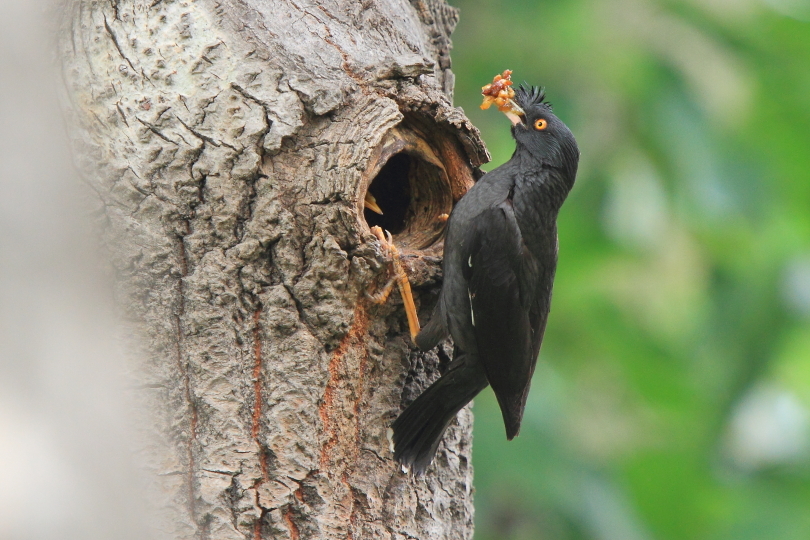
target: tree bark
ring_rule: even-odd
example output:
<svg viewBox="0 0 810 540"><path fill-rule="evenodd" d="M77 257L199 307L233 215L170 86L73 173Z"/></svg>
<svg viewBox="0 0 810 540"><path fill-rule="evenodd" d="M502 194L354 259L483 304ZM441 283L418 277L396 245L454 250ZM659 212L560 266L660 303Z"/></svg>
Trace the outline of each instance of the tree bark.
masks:
<svg viewBox="0 0 810 540"><path fill-rule="evenodd" d="M441 0L382 1L260 0L79 0L69 6L61 43L68 110L84 176L103 202L105 237L118 276L120 299L143 339L146 358L134 370L151 419L152 436L141 452L153 471L170 536L180 538L457 539L472 537L471 414L465 409L447 434L433 465L424 478L411 478L394 464L385 431L401 409L438 375L439 356L420 353L410 343L401 302L396 292L386 305L375 305L366 296L384 284L390 268L368 228L376 222L393 231L411 277L423 321L429 316L439 287L442 219L471 184L488 157L476 130L451 103L450 35L458 13ZM386 213L382 218L363 210L363 201L369 185Z"/></svg>

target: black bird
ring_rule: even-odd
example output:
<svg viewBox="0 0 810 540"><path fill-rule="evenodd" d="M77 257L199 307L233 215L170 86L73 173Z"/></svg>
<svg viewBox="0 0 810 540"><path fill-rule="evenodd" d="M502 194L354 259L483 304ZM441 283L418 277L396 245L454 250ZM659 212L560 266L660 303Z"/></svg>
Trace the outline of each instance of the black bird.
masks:
<svg viewBox="0 0 810 540"><path fill-rule="evenodd" d="M509 441L518 434L532 376L543 337L549 311L558 250L556 219L560 208L574 184L579 158L578 146L569 128L553 114L541 88L520 86L514 96L515 107L509 112L516 149L509 161L483 176L456 205L449 218L444 249L443 271L444 279L437 305L430 321L415 339L421 350L429 350L451 335L455 345L454 356L445 373L402 412L392 425L394 458L416 474L422 474L432 461L445 430L458 411L488 385L492 385L500 407Z"/></svg>

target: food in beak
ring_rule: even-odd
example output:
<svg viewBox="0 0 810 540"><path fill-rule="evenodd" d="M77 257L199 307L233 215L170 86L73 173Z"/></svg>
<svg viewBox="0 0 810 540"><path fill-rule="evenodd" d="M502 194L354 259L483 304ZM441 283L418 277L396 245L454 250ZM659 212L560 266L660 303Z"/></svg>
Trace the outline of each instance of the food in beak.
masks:
<svg viewBox="0 0 810 540"><path fill-rule="evenodd" d="M483 101L480 107L484 110L488 109L493 103L498 107L499 111L504 112L514 126L523 120L520 117L525 115L524 111L513 100L515 93L511 87L513 83L511 80L511 70L506 70L501 74L494 76L492 83L488 84L482 88Z"/></svg>

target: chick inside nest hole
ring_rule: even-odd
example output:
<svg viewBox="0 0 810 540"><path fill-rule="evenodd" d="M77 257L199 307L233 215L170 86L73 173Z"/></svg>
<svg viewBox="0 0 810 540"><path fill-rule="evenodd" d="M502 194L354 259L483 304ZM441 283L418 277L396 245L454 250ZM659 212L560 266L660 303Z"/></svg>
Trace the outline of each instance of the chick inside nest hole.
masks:
<svg viewBox="0 0 810 540"><path fill-rule="evenodd" d="M383 141L371 171L376 171L368 185L363 213L366 223L369 227L378 226L392 234L396 244L405 249L424 250L437 242L441 237L446 221L454 203L452 177L440 156L426 140L424 135L406 127L399 127L392 130ZM369 207L369 201L373 201L383 213L379 214Z"/></svg>

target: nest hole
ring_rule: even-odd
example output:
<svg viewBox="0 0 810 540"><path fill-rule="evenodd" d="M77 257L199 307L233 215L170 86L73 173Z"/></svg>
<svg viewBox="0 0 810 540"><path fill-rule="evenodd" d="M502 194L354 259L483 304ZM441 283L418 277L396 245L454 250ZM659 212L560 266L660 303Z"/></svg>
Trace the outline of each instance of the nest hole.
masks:
<svg viewBox="0 0 810 540"><path fill-rule="evenodd" d="M458 165L464 162L456 145L450 142L446 135L434 133L429 136L425 136L425 131L405 123L391 130L382 142L369 170L371 177L365 184L367 188L362 194L361 202L366 200L366 193L372 195L383 214L377 213L364 205L363 214L368 227L378 226L392 234L395 242L402 249L423 250L435 244L441 237L449 214L454 203L472 183L469 167Z"/></svg>
<svg viewBox="0 0 810 540"><path fill-rule="evenodd" d="M377 225L391 233L396 243L402 247L412 249L425 249L440 238L445 226L446 216L452 209L453 203L447 176L443 168L437 164L428 161L418 154L409 152L400 152L390 157L385 163L369 185L368 192L373 196L383 213L379 214L367 208L364 209L364 216L369 227Z"/></svg>

